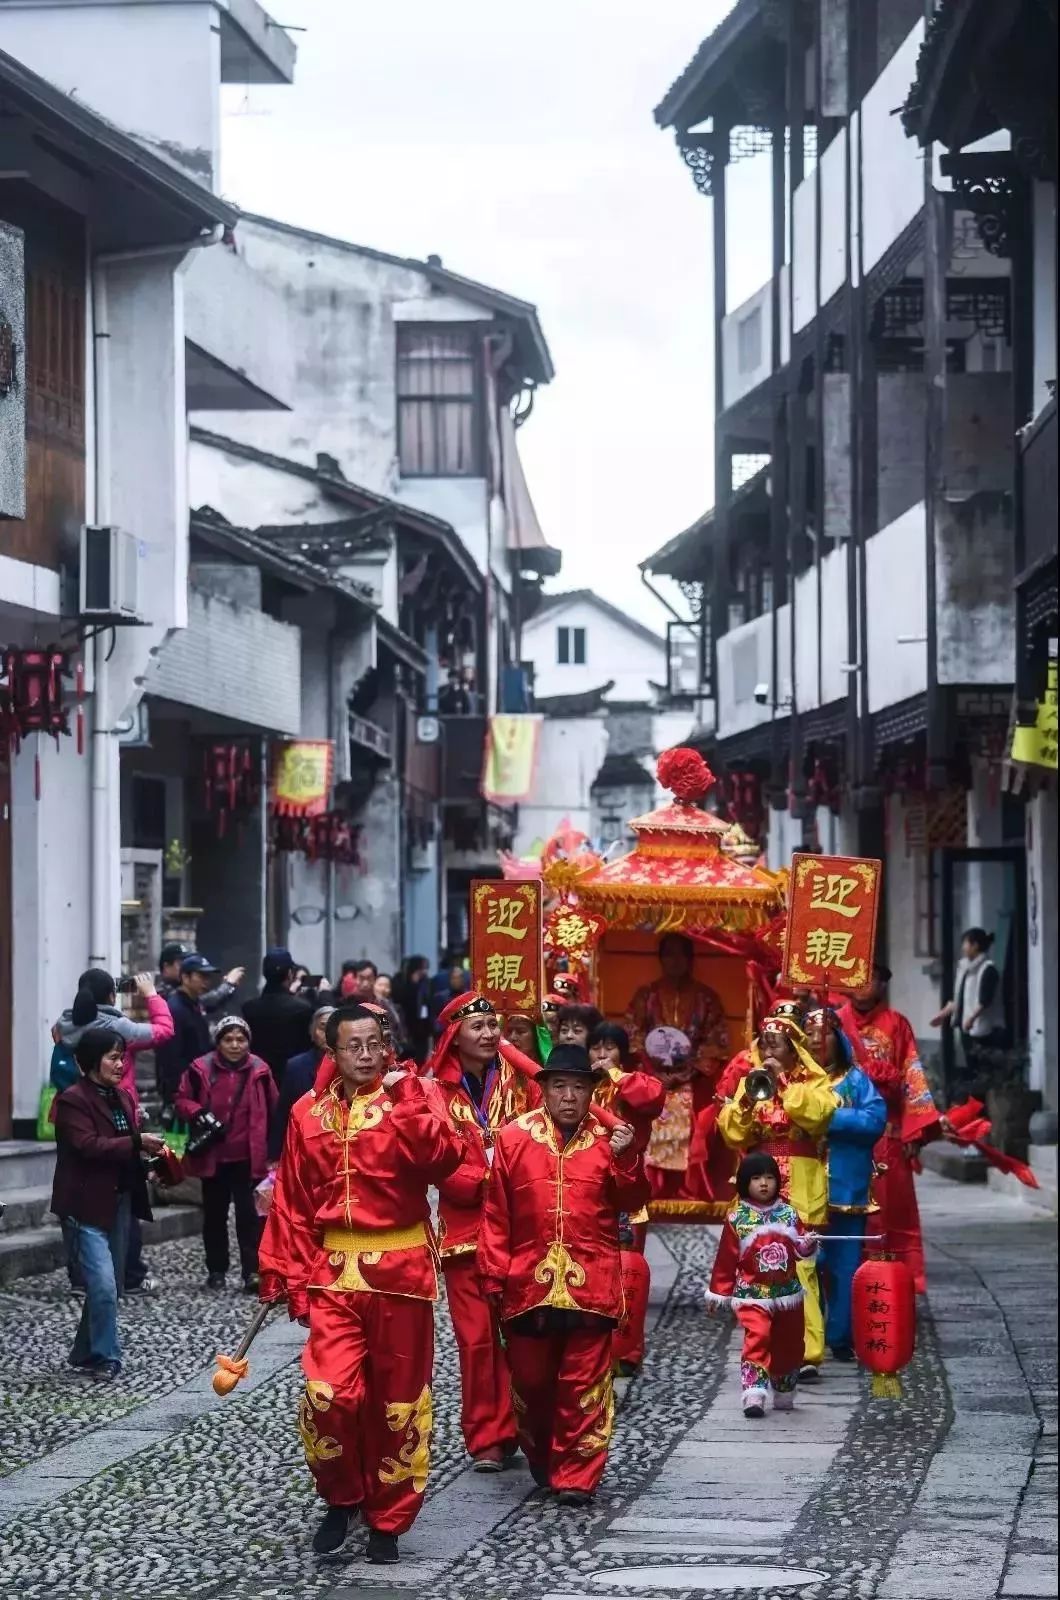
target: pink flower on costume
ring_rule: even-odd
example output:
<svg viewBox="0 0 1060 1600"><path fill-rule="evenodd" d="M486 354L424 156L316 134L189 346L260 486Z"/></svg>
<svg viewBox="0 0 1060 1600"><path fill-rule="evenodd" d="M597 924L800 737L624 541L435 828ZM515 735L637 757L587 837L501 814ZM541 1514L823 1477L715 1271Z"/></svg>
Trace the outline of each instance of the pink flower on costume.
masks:
<svg viewBox="0 0 1060 1600"><path fill-rule="evenodd" d="M761 1273L767 1273L787 1270L788 1264L788 1251L782 1242L774 1240L759 1247L756 1256L757 1271Z"/></svg>

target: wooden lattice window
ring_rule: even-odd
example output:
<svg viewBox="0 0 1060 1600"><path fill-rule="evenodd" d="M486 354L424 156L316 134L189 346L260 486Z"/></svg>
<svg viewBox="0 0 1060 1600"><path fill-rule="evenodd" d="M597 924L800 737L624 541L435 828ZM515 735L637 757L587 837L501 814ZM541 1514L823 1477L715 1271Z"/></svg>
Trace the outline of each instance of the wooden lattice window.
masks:
<svg viewBox="0 0 1060 1600"><path fill-rule="evenodd" d="M85 307L83 286L61 270L46 267L27 274L26 336L27 428L54 436L61 436L78 445L83 444L85 428Z"/></svg>

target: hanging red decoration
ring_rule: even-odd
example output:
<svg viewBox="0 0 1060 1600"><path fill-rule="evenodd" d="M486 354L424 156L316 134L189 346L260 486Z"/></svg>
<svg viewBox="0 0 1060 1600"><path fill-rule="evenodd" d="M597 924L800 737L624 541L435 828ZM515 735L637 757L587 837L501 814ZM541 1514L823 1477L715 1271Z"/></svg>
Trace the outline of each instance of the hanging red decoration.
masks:
<svg viewBox="0 0 1060 1600"><path fill-rule="evenodd" d="M360 851L362 828L351 823L347 815L340 811L325 812L313 817L301 817L273 811L271 819L270 843L274 853L302 854L309 863L319 861L361 868L363 863Z"/></svg>
<svg viewBox="0 0 1060 1600"><path fill-rule="evenodd" d="M41 795L41 772L39 751L39 736L51 735L59 746L59 738L70 735L69 714L63 702L63 678L71 672L69 654L56 646L27 649L11 647L3 652L0 686L0 737L16 755L24 739L32 734L38 737L34 763L34 782L36 798ZM78 751L82 754L84 742L82 712L78 710ZM78 663L76 679L78 700L83 697L83 669Z"/></svg>
<svg viewBox="0 0 1060 1600"><path fill-rule="evenodd" d="M218 838L225 837L230 821L244 821L257 807L260 797L258 765L249 744L215 744L207 746L204 755L204 797L206 809L214 819Z"/></svg>
<svg viewBox="0 0 1060 1600"><path fill-rule="evenodd" d="M902 1388L899 1373L911 1362L915 1345L915 1286L912 1272L904 1262L896 1260L866 1260L855 1272L852 1284L852 1301L854 1344L857 1359L872 1374L871 1391L876 1398L901 1398Z"/></svg>

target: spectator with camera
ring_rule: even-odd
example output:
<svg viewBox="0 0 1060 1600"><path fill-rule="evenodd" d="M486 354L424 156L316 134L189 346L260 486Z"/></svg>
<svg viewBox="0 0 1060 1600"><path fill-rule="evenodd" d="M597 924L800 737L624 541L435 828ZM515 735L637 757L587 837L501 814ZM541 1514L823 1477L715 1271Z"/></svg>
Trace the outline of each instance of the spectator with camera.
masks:
<svg viewBox="0 0 1060 1600"><path fill-rule="evenodd" d="M71 1276L85 1287L85 1302L67 1363L76 1371L105 1382L120 1374L122 1353L117 1313L122 1288L131 1219L151 1220L142 1155L158 1156L164 1144L159 1137L139 1130L135 1105L122 1086L126 1038L115 1029L106 1026L85 1028L73 1051L81 1078L56 1098L56 1164L51 1209L60 1218Z"/></svg>
<svg viewBox="0 0 1060 1600"><path fill-rule="evenodd" d="M179 942L171 941L162 947L159 957L159 973L155 980L156 991L167 1001L181 986L183 961L194 953ZM226 1005L235 993L245 973L245 968L237 967L230 970L215 987L202 995L201 1006L208 1015L214 1013Z"/></svg>
<svg viewBox="0 0 1060 1600"><path fill-rule="evenodd" d="M255 1208L254 1189L269 1169L268 1130L279 1097L268 1062L251 1052L251 1030L243 1017L226 1016L213 1027L213 1049L193 1061L180 1080L175 1099L176 1114L190 1125L184 1163L188 1176L201 1178L203 1199L203 1235L208 1289L224 1290L229 1267L228 1214L234 1205L241 1275L245 1292L258 1292L258 1249L263 1223Z"/></svg>
<svg viewBox="0 0 1060 1600"><path fill-rule="evenodd" d="M210 1052L212 1040L205 1002L206 995L212 990L218 968L203 955L193 951L185 955L181 962L180 984L168 997L168 1006L174 1023L173 1037L156 1052L156 1074L164 1111L172 1107L181 1079L194 1060Z"/></svg>

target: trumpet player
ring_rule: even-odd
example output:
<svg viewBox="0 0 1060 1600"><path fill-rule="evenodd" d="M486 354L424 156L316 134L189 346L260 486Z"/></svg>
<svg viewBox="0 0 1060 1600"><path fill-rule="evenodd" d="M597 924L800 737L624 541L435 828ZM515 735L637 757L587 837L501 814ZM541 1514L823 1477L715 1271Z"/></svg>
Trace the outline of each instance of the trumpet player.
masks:
<svg viewBox="0 0 1060 1600"><path fill-rule="evenodd" d="M781 1191L807 1228L823 1228L828 1221L828 1177L824 1137L838 1103L827 1074L812 1055L798 1009L790 1002L783 1002L768 1015L750 1051L750 1068L719 1112L718 1129L729 1147L744 1153L757 1152L774 1157L781 1175ZM801 1381L814 1381L824 1355L825 1335L823 1307L815 1259L808 1257L799 1261L796 1272L805 1292L803 1304L805 1333Z"/></svg>

